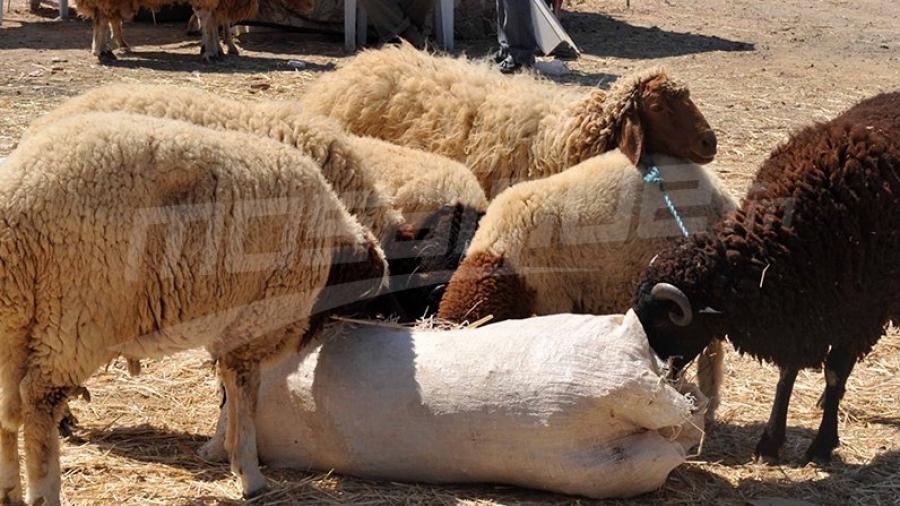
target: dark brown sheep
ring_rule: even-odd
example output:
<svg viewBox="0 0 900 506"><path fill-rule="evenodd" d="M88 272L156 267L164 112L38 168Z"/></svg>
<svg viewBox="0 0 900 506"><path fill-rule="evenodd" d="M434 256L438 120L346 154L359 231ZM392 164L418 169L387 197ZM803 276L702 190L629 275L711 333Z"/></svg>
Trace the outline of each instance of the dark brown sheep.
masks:
<svg viewBox="0 0 900 506"><path fill-rule="evenodd" d="M655 351L665 358L674 357L679 370L713 340L728 337L738 351L778 365L781 370L772 413L756 449L757 456L776 459L784 440L787 411L793 384L799 369L825 367L824 413L818 434L806 453L806 460L828 461L838 443L837 416L846 381L856 362L866 355L880 338L887 322L899 315L897 287L900 280L900 116L900 93L880 95L865 101L831 121L803 129L776 149L763 165L741 207L709 233L698 234L662 253L645 273L634 306Z"/></svg>

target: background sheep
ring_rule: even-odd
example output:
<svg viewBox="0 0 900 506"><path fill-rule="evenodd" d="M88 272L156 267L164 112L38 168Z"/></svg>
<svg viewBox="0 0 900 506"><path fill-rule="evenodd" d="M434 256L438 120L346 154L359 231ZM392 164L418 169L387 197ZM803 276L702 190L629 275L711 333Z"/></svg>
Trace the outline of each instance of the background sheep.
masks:
<svg viewBox="0 0 900 506"><path fill-rule="evenodd" d="M239 102L221 98L202 91L175 87L122 84L98 88L70 100L32 124L28 131L37 131L60 118L90 111L124 111L182 120L217 129L235 130L267 136L298 148L319 163L326 178L349 209L363 224L373 229L389 257L392 278L390 293L371 306L369 313L393 313L405 320L413 319L437 308L440 292L434 292L435 287L442 287L458 264L466 245L474 234L477 221L487 204L486 198L471 173L460 164L443 157L373 139L345 135L333 121L306 112L297 104L285 102ZM410 219L412 227L406 225L406 218Z"/></svg>
<svg viewBox="0 0 900 506"><path fill-rule="evenodd" d="M837 414L847 379L857 361L867 354L882 335L886 322L898 318L897 287L900 282L900 127L900 92L868 99L832 121L808 127L794 134L788 142L776 148L757 173L754 185L739 209L707 234L699 234L665 251L645 273L634 305L655 351L664 357L675 357L679 367L710 342L727 336L738 351L779 365L780 373L771 415L755 451L758 456L775 460L784 441L786 418L793 385L799 369L826 367L822 423L804 458L827 461L839 443Z"/></svg>
<svg viewBox="0 0 900 506"><path fill-rule="evenodd" d="M59 407L96 370L120 353L130 357L156 356L205 345L217 359L232 408L228 435L233 471L241 477L244 494L250 495L266 484L256 461L253 413L260 362L290 345L295 348L310 326L310 314L323 300L328 282L355 293L355 298L380 286L385 270L383 255L371 235L348 214L312 162L294 150L264 138L213 131L183 123L119 113L76 116L50 126L22 143L6 162L0 180L0 350L0 477L3 502L21 499L15 433L23 422L29 504L59 504L60 474L56 428Z"/></svg>
<svg viewBox="0 0 900 506"><path fill-rule="evenodd" d="M393 305L376 307L384 313L393 313L402 321L410 321L436 312L444 287L459 264L465 250L474 235L480 218L487 208L487 198L474 176L464 165L441 156L396 145L373 138L351 136L350 142L374 173L380 190L400 209L407 224L411 227L416 247L394 252L390 260L392 278L391 293Z"/></svg>
<svg viewBox="0 0 900 506"><path fill-rule="evenodd" d="M401 232L405 237L409 233L403 230L403 217L377 187L379 183L341 129L332 121L306 112L285 102L256 103L242 102L219 97L211 93L184 87L119 84L97 88L67 101L46 115L33 122L26 135L40 130L61 118L86 112L115 111L130 112L185 121L218 130L233 130L270 137L300 150L319 164L326 179L331 184L338 196L363 225L371 229L385 247Z"/></svg>
<svg viewBox="0 0 900 506"><path fill-rule="evenodd" d="M628 309L641 273L657 252L682 235L667 211L659 188L644 182L642 171L623 154L616 150L545 179L518 184L506 190L491 203L459 268L451 279L440 305L439 317L455 322L474 321L492 314L492 321L568 312L598 314L621 313ZM723 184L712 172L694 164L660 156L656 161L665 181L685 189L667 191L690 231L709 229L736 206ZM701 365L701 388L711 400L709 416L714 416L721 371L721 349L714 348Z"/></svg>
<svg viewBox="0 0 900 506"><path fill-rule="evenodd" d="M110 45L110 28L118 47L126 51L131 50L123 37L123 21L131 19L142 8L155 11L177 2L174 0L77 0L78 13L93 20L92 54L102 61L115 58ZM201 56L207 61L220 58L222 55L218 32L220 27L225 28L224 32L230 54L237 54L238 50L234 44L230 27L232 23L254 17L258 10L259 5L258 0L190 0L190 4L196 10L202 37Z"/></svg>
<svg viewBox="0 0 900 506"><path fill-rule="evenodd" d="M599 154L618 147L636 164L644 151L663 153L703 163L711 161L716 151L716 137L684 86L675 83L661 70L642 72L620 79L608 93L596 89L587 95L529 75L502 76L486 63L475 63L462 58L436 57L407 46L363 52L344 67L315 81L300 100L307 108L333 117L354 134L371 136L450 157L466 164L473 171L489 197L515 182L543 178Z"/></svg>

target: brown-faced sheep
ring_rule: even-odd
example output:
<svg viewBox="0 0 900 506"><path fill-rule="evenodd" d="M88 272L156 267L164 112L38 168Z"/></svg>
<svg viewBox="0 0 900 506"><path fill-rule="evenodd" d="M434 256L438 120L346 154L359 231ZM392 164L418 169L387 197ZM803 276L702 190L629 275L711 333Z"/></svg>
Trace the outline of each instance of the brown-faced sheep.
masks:
<svg viewBox="0 0 900 506"><path fill-rule="evenodd" d="M345 209L312 161L287 146L264 138L210 130L181 122L117 113L93 113L62 120L24 141L8 159L0 176L0 382L0 490L3 502L20 500L16 431L24 428L28 504L59 505L60 483L57 425L61 405L93 372L119 354L129 357L158 356L204 345L217 359L230 402L228 441L233 471L241 478L244 494L251 495L266 484L257 464L252 413L259 379L259 363L286 348L296 348L308 334L315 307L332 305L328 299L353 300L380 287L387 267L374 238Z"/></svg>
<svg viewBox="0 0 900 506"><path fill-rule="evenodd" d="M897 287L900 282L900 111L900 93L889 93L867 100L833 120L802 129L775 150L756 175L755 182L740 208L707 234L698 234L664 251L645 273L634 304L653 348L663 357L675 357L678 368L711 342L727 337L738 351L779 365L780 373L771 415L755 451L758 457L777 459L785 438L785 426L791 392L799 369L825 367L822 425L805 455L806 459L828 461L839 442L837 416L846 381L856 362L868 353L881 336L887 322L898 318Z"/></svg>
<svg viewBox="0 0 900 506"><path fill-rule="evenodd" d="M123 22L132 18L142 8L156 11L163 7L176 3L179 0L77 0L78 13L93 20L92 54L102 60L116 59L110 46L110 28L114 39L120 49L128 51L130 49L123 37ZM234 43L230 28L232 23L254 17L258 10L259 4L258 0L190 0L189 2L196 11L202 35L202 45L201 56L207 61L220 58L222 54L218 31L224 27L225 38L230 54L237 54L238 50Z"/></svg>
<svg viewBox="0 0 900 506"><path fill-rule="evenodd" d="M658 186L645 183L643 171L616 149L548 178L519 184L506 190L491 203L459 268L451 279L440 305L439 317L455 322L474 321L491 315L493 321L566 312L600 314L621 313L628 309L641 273L656 253L683 234L665 208L664 197L668 195L690 231L707 230L735 207L734 200L713 172L695 164L660 156L655 160L668 187L664 194ZM701 387L711 400L709 416L714 416L720 379L721 351L713 348L701 368Z"/></svg>
<svg viewBox="0 0 900 506"><path fill-rule="evenodd" d="M661 70L642 72L620 79L608 93L596 89L588 94L572 88L562 87L529 74L502 76L486 63L430 55L407 45L362 53L344 67L313 82L300 100L307 108L335 118L349 131L440 154L462 162L474 173L490 198L509 185L555 174L586 159L618 147L636 164L645 151L672 155L702 163L712 161L716 151L716 136L689 96L687 88L674 82Z"/></svg>

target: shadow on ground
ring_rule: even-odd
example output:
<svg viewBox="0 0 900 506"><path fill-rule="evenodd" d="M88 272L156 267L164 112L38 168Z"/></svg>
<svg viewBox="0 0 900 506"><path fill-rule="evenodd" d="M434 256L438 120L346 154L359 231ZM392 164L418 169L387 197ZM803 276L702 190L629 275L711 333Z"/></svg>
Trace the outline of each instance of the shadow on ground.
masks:
<svg viewBox="0 0 900 506"><path fill-rule="evenodd" d="M145 463L169 466L189 471L200 481L215 481L231 475L227 464L208 462L200 458L197 452L209 437L179 431L175 431L146 424L132 427L114 427L106 429L91 427L77 429L69 441L74 444L86 444L95 446L106 452Z"/></svg>
<svg viewBox="0 0 900 506"><path fill-rule="evenodd" d="M668 31L655 27L646 27L634 26L608 15L590 12L565 12L562 16L561 21L583 53L603 57L613 57L631 59L653 59L717 51L751 51L756 48L752 43L730 40L714 36Z"/></svg>
<svg viewBox="0 0 900 506"><path fill-rule="evenodd" d="M239 56L227 56L220 61L206 63L201 60L199 37L185 35L184 23L175 22L167 24L128 23L125 27L125 38L134 50L127 55L117 51L117 59L103 64L113 67L126 68L143 68L158 71L220 73L237 74L296 70L288 62L292 54L317 54L338 57L343 55L341 44L333 42L326 36L311 34L284 33L268 34L244 34L241 45L246 51ZM74 19L66 21L25 21L7 24L3 28L3 35L0 39L0 50L23 49L56 50L83 49L84 60L92 63L98 61L90 54L91 30L90 23ZM333 66L306 62L303 70L318 71L332 70ZM267 52L279 55L274 57L255 56L253 52Z"/></svg>
<svg viewBox="0 0 900 506"><path fill-rule="evenodd" d="M866 464L847 464L838 457L830 464L823 467L808 480L743 478L735 487L722 476L692 464L683 465L672 472L664 488L641 498L665 503L677 502L682 496L695 504L746 504L746 499L762 497L786 497L818 501L825 497L847 504L863 490L876 490L900 470L900 450L886 448L884 453ZM135 427L87 428L78 431L72 443L93 445L109 453L146 463L170 466L190 472L199 480L212 481L231 478L227 464L207 462L199 458L197 451L207 437L143 424ZM710 428L702 459L728 468L750 465L752 450L762 429L762 424L738 425L726 423L718 423ZM439 490L443 493L452 492L460 501L491 501L501 503L559 505L572 503L572 497L502 486L480 485L449 486L395 484L404 487L415 487L417 496L427 498L430 490ZM309 472L279 469L265 469L265 473L273 486L273 500L280 503L288 496L298 494L307 499L320 492L310 489L312 481L323 476ZM795 466L804 449L814 435L814 431L805 428L789 427L783 465ZM323 497L340 497L343 488L353 497L370 487L376 491L379 484L351 478L343 478L329 486ZM214 499L218 504L244 504L224 498L186 498L188 503L205 504ZM268 504L265 499L258 504Z"/></svg>

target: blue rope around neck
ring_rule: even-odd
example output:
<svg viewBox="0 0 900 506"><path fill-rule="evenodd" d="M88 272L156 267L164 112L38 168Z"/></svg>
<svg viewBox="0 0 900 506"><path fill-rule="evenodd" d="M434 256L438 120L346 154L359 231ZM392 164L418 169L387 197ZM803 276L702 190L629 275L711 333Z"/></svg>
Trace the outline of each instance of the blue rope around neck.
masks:
<svg viewBox="0 0 900 506"><path fill-rule="evenodd" d="M662 194L665 205L672 216L684 237L688 237L690 233L669 195L665 189L664 182L659 169L652 161L649 156L641 157L641 165L645 172L643 179L645 183L657 185Z"/></svg>

